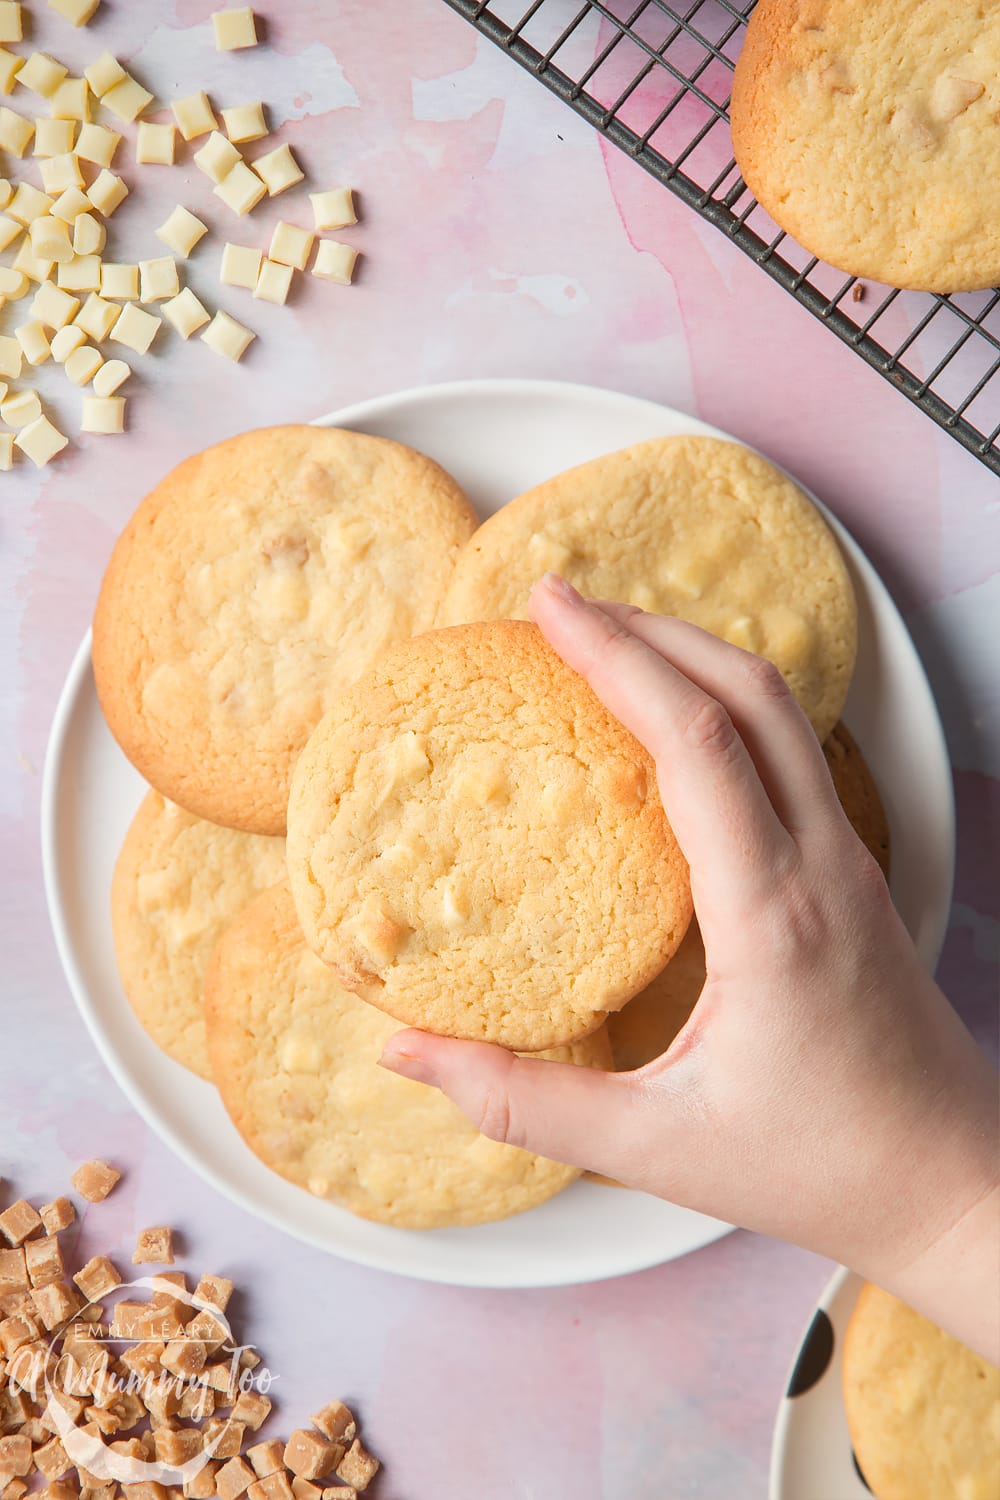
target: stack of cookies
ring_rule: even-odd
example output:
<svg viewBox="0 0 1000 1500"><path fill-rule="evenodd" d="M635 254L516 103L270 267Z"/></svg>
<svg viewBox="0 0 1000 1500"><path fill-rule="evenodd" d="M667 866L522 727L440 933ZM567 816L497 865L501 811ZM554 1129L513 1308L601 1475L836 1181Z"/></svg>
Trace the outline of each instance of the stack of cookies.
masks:
<svg viewBox="0 0 1000 1500"><path fill-rule="evenodd" d="M690 1014L705 975L685 864L662 809L651 758L525 619L528 591L541 572L554 567L583 591L683 617L777 662L814 726L850 816L884 865L888 831L862 758L838 720L854 666L856 632L853 590L836 541L815 508L788 478L739 444L690 436L649 442L572 470L515 499L480 527L461 488L429 458L389 441L334 429L289 427L248 433L184 462L142 502L114 549L94 617L94 668L100 700L115 738L151 786L122 847L111 894L114 936L124 988L140 1023L168 1055L215 1084L236 1126L258 1158L292 1182L363 1216L413 1228L476 1223L517 1213L555 1194L578 1171L482 1138L443 1095L376 1067L384 1041L402 1023L588 1066L633 1068L664 1051Z"/></svg>

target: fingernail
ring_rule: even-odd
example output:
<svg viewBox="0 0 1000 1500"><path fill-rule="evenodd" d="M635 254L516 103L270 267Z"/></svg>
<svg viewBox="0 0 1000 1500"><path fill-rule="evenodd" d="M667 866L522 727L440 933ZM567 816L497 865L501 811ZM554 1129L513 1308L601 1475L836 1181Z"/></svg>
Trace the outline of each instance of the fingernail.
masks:
<svg viewBox="0 0 1000 1500"><path fill-rule="evenodd" d="M579 605L585 602L582 595L565 579L560 575L552 571L547 571L539 581L552 595L564 603L574 605Z"/></svg>
<svg viewBox="0 0 1000 1500"><path fill-rule="evenodd" d="M440 1079L435 1069L425 1060L388 1042L377 1064L406 1078L440 1088Z"/></svg>

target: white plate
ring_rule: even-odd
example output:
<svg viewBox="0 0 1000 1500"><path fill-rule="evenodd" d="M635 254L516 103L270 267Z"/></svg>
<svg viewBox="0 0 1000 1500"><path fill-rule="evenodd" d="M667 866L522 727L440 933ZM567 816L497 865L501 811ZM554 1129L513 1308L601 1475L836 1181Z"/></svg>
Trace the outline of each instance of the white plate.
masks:
<svg viewBox="0 0 1000 1500"><path fill-rule="evenodd" d="M846 1420L841 1383L844 1333L864 1280L846 1269L839 1270L826 1287L796 1357L778 1413L773 1440L769 1500L870 1500L871 1492L856 1465Z"/></svg>
<svg viewBox="0 0 1000 1500"><path fill-rule="evenodd" d="M166 1058L138 1027L118 981L108 915L108 891L117 850L145 788L111 738L96 701L88 636L78 651L57 710L46 757L42 809L43 860L48 903L60 956L78 1007L105 1062L138 1112L183 1160L238 1204L308 1243L364 1264L445 1283L500 1287L570 1284L628 1273L685 1254L725 1234L728 1226L641 1194L581 1181L545 1205L499 1224L417 1233L369 1223L295 1188L264 1168L238 1138L214 1090ZM681 413L630 396L562 383L500 380L444 385L372 400L320 420L406 442L440 461L464 486L483 516L535 483L567 467L640 440L678 433L723 434ZM952 879L954 824L950 776L940 723L917 654L882 583L848 535L838 526L860 601L860 660L845 716L865 752L887 804L893 842L893 894L928 966L935 962L945 929Z"/></svg>

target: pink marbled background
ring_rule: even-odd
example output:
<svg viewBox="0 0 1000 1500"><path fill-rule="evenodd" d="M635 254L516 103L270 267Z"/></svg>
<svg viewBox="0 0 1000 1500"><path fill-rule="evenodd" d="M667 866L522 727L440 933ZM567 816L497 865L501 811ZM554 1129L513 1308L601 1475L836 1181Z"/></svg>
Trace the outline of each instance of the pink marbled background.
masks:
<svg viewBox="0 0 1000 1500"><path fill-rule="evenodd" d="M266 7L268 49L217 58L208 36L209 0L106 0L95 25L78 35L36 6L35 42L78 64L109 45L166 99L204 85L223 104L263 95L317 185L351 181L361 192L363 272L351 291L310 283L287 309L268 308L214 282L218 250L205 242L190 264L194 288L261 334L242 367L225 366L199 344L164 338L136 381L128 439L87 439L39 476L23 465L0 480L0 725L6 1015L0 1037L0 1097L5 1101L0 1172L30 1195L55 1192L82 1154L104 1154L127 1166L124 1188L83 1227L86 1244L127 1248L141 1223L182 1223L195 1261L245 1283L248 1324L280 1378L276 1391L291 1419L317 1394L344 1394L361 1402L372 1441L385 1460L384 1500L500 1500L764 1496L772 1417L796 1342L831 1267L797 1250L739 1233L683 1261L614 1282L558 1291L488 1293L420 1285L325 1258L248 1219L180 1166L131 1112L97 1060L69 998L48 932L37 842L39 776L51 714L114 536L146 487L183 455L248 425L302 419L373 394L441 380L490 375L550 376L608 385L691 410L766 450L824 497L868 550L905 613L937 690L952 750L959 811L958 879L942 979L983 1042L993 1048L998 916L989 858L996 845L1000 741L995 647L1000 619L998 483L811 319L738 252L595 135L436 0L310 0ZM114 225L118 258L156 253L149 233L178 199L233 234L185 151L178 169L149 169ZM39 383L69 427L74 405L52 371ZM276 214L264 208L234 237L265 243ZM306 204L289 196L278 208L294 219Z"/></svg>

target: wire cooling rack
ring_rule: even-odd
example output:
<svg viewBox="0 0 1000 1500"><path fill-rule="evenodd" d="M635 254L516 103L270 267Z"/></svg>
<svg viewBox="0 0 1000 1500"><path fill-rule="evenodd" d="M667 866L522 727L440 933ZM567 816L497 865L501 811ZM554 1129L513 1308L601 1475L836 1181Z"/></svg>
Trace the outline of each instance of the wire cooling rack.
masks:
<svg viewBox="0 0 1000 1500"><path fill-rule="evenodd" d="M942 297L860 282L815 259L776 226L746 188L732 154L728 112L733 67L754 0L693 0L685 7L654 0L446 0L449 5L541 81L612 142L730 238L763 269L905 395L1000 475L1000 289Z"/></svg>

